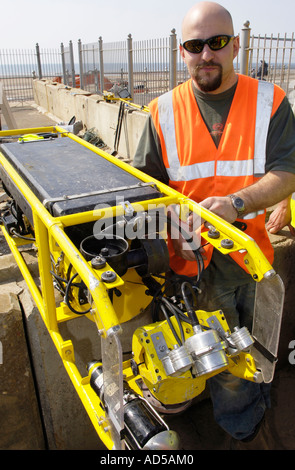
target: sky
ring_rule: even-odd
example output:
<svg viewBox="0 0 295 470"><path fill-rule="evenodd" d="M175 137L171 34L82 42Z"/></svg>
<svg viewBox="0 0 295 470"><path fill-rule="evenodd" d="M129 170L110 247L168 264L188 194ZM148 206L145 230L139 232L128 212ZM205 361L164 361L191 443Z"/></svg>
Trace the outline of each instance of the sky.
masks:
<svg viewBox="0 0 295 470"><path fill-rule="evenodd" d="M184 14L198 1L190 0L83 0L52 0L48 1L40 0L1 0L5 3L1 10L0 49L34 49L36 44L45 49L59 49L62 42L67 47L71 39L75 49L79 39L85 44L96 42L101 35L104 42L126 41L128 34L132 34L133 40L155 39L170 36L171 29L175 28L179 39L181 35L181 25ZM249 20L252 33L258 35L285 33L290 37L295 28L295 0L220 0L219 3L229 10L232 15L236 34L241 30L245 21Z"/></svg>

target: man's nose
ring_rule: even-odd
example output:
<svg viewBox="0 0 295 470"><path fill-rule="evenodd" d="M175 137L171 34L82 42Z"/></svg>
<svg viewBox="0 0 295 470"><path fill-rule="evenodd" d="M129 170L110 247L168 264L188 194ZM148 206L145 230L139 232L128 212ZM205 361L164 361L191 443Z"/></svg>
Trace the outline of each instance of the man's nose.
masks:
<svg viewBox="0 0 295 470"><path fill-rule="evenodd" d="M202 56L203 60L207 62L213 58L214 56L214 51L212 51L208 45L209 44L205 44L202 52Z"/></svg>

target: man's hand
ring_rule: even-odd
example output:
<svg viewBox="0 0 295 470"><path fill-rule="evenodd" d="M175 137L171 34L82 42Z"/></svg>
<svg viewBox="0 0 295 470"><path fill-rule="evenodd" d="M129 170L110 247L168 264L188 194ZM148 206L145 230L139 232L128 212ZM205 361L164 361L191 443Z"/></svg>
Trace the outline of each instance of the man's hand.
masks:
<svg viewBox="0 0 295 470"><path fill-rule="evenodd" d="M196 218L189 216L186 222L180 219L178 214L176 211L174 206L169 206L167 210L170 220L170 227L169 231L174 250L176 255L181 257L186 260L191 261L195 261L196 259L195 255L192 250L199 249L201 242L201 220L199 217L199 223L196 222ZM191 237L192 241L189 240ZM183 233L184 235L180 234Z"/></svg>
<svg viewBox="0 0 295 470"><path fill-rule="evenodd" d="M237 212L233 206L230 197L208 197L199 204L230 223L232 223L236 220L237 216Z"/></svg>
<svg viewBox="0 0 295 470"><path fill-rule="evenodd" d="M273 212L272 212L266 225L267 230L271 233L275 234L288 225L291 235L295 236L295 231L294 227L290 224L291 218L290 197L279 203Z"/></svg>

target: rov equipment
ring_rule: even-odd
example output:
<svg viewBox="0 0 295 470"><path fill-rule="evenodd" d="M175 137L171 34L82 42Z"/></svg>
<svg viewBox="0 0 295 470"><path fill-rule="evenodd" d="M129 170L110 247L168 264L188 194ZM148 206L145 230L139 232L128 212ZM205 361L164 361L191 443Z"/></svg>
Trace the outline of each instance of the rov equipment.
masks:
<svg viewBox="0 0 295 470"><path fill-rule="evenodd" d="M0 178L10 200L1 214L1 229L26 281L50 335L99 437L108 449L176 449L179 442L178 436L168 428L160 414L183 411L203 391L208 378L225 370L246 380L271 382L276 360L284 294L282 283L254 241L243 232L177 192L56 125L51 128L5 131L0 132ZM238 326L230 332L224 311L209 312L198 310L198 290L203 268L202 256L193 234L188 232L184 222L191 211L202 223L202 240L226 255L238 251L243 254L246 268L258 285L252 332ZM98 333L97 339L101 346L101 359L88 363L86 376L80 372L75 362L74 339L64 339L59 328L61 322L77 319L83 315ZM191 247L199 267L195 278L181 278L169 271L168 233L175 224L175 218L168 217L171 207L179 209L177 229ZM23 258L19 246L34 245L37 251L40 277L37 284ZM123 360L122 339L129 334L132 352ZM28 133L42 133L47 139L17 139ZM125 333L124 326L137 320L132 332Z"/></svg>

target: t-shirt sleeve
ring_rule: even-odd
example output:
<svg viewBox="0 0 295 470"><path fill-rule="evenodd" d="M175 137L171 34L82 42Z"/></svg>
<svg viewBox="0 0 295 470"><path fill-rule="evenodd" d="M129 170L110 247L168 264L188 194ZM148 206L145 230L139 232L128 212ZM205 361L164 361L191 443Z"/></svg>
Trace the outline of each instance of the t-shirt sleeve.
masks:
<svg viewBox="0 0 295 470"><path fill-rule="evenodd" d="M168 184L169 182L169 178L165 167L163 162L161 148L158 136L151 117L149 114L145 125L136 151L134 157L133 162L133 166L147 174L163 183Z"/></svg>
<svg viewBox="0 0 295 470"><path fill-rule="evenodd" d="M295 118L288 100L287 97L285 97L275 114L271 119L269 129L266 150L266 162L265 171L283 171L295 173Z"/></svg>

